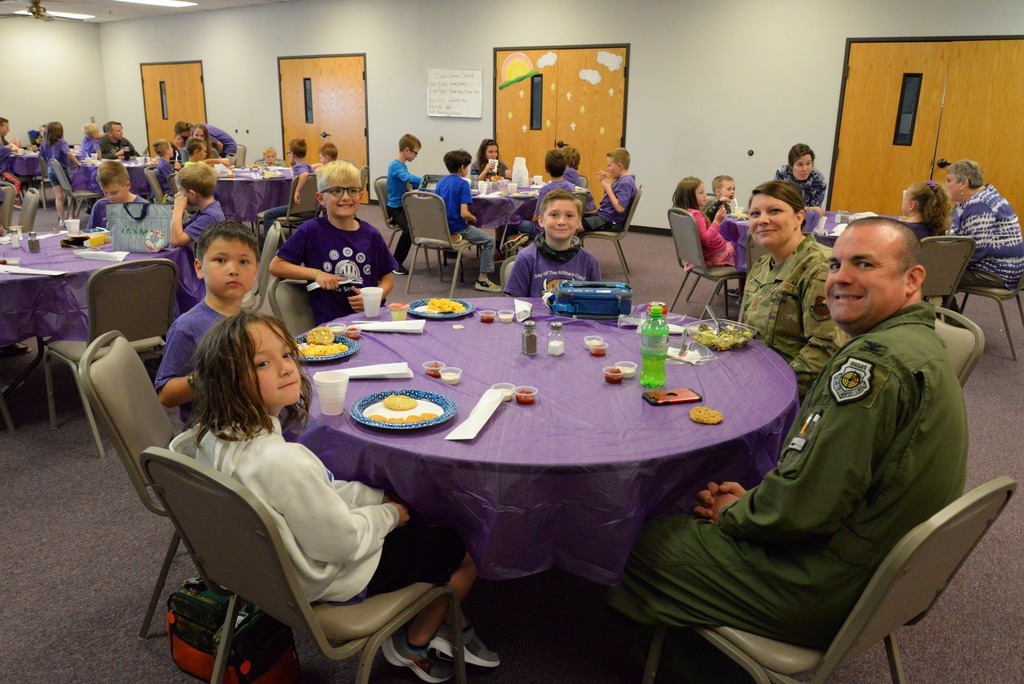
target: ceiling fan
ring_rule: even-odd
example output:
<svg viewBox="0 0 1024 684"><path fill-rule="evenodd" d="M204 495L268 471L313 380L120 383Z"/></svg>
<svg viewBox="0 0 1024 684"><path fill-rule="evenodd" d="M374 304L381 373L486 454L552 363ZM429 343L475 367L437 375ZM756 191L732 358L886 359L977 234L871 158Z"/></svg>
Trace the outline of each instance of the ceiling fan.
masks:
<svg viewBox="0 0 1024 684"><path fill-rule="evenodd" d="M56 20L68 20L79 21L76 19L72 19L68 17L59 16L49 13L46 8L41 4L41 0L30 0L29 4L23 10L29 16L36 19L48 22ZM27 15L20 15L12 12L0 16L0 18L22 17ZM0 4L6 5L10 1L13 5L13 0L0 0Z"/></svg>

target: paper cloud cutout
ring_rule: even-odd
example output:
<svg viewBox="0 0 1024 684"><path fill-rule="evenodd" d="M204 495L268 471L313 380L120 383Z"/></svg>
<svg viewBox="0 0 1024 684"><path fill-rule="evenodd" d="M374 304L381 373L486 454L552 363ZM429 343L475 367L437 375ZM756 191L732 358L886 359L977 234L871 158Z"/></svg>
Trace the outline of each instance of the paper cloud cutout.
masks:
<svg viewBox="0 0 1024 684"><path fill-rule="evenodd" d="M598 71L594 70L583 69L579 73L580 78L594 85L600 82L603 79Z"/></svg>
<svg viewBox="0 0 1024 684"><path fill-rule="evenodd" d="M558 56L556 53L549 51L536 60L536 66L538 69L553 65L557 62Z"/></svg>
<svg viewBox="0 0 1024 684"><path fill-rule="evenodd" d="M623 60L621 56L605 51L599 51L597 55L597 62L602 65L603 65L610 71L616 71L621 67Z"/></svg>

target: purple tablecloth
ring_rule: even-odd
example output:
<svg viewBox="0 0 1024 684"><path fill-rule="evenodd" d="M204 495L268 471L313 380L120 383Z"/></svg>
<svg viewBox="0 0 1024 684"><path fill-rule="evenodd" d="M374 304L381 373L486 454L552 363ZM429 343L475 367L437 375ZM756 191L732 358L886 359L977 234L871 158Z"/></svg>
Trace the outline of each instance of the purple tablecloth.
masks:
<svg viewBox="0 0 1024 684"><path fill-rule="evenodd" d="M41 251L36 254L29 253L24 239L20 250L13 250L7 244L3 248L9 255L21 257L21 267L66 271L62 276L0 274L0 346L36 336L52 337L65 340L86 340L88 336L88 312L87 283L91 273L114 262L78 258L73 255L74 250L59 247L60 237L54 236L41 241ZM165 258L174 261L179 270L179 287L177 293L178 314L190 309L205 296L204 286L195 274L191 248L170 248L151 254L131 254L125 259ZM125 293L125 306L131 306L131 293Z"/></svg>
<svg viewBox="0 0 1024 684"><path fill-rule="evenodd" d="M506 225L519 223L524 220L532 220L537 204L536 197L518 198L496 194L491 194L483 196L474 196L470 209L471 213L477 218L477 227L484 228L499 228Z"/></svg>
<svg viewBox="0 0 1024 684"><path fill-rule="evenodd" d="M749 232L749 220L729 216L721 225L720 234L733 245L735 250L737 270L745 273L748 269L747 248L747 236ZM827 246L832 246L835 242L836 237L832 233L836 225L835 212L825 212L825 218L824 231L814 231L820 222L820 216L815 210L807 213L804 229L807 232L813 231L818 242Z"/></svg>
<svg viewBox="0 0 1024 684"><path fill-rule="evenodd" d="M252 172L242 169L234 170L234 178L219 177L217 184L217 196L227 219L254 223L259 212L275 207L287 205L292 178L291 168L283 169L280 177L264 178L261 172ZM315 178L311 178L306 182L315 182Z"/></svg>
<svg viewBox="0 0 1024 684"><path fill-rule="evenodd" d="M15 154L10 157L10 170L14 175L22 177L39 177L41 169L39 163L39 158L37 153L29 153L22 155Z"/></svg>
<svg viewBox="0 0 1024 684"><path fill-rule="evenodd" d="M81 164L70 170L72 188L77 191L88 191L102 194L103 190L100 186L97 178L99 165ZM134 194L149 197L150 193L149 185L145 175L146 165L140 160L134 159L128 162L121 162L127 169L131 185L131 189Z"/></svg>
<svg viewBox="0 0 1024 684"><path fill-rule="evenodd" d="M360 351L341 364L312 364L308 371L406 360L416 373L412 380L352 380L348 388L347 409L365 395L387 389L417 388L443 393L458 403L458 415L443 425L412 431L390 431L362 426L347 414L325 417L314 399L309 424L298 440L317 453L336 476L382 487L410 503L415 520L454 526L464 537L483 577L494 579L521 577L556 566L603 584L617 583L642 524L650 515L689 512L696 494L708 481L735 480L753 486L773 466L797 407L796 379L790 367L774 352L756 342L736 352L726 352L701 367L669 365L667 388L689 386L704 396L704 405L722 410L726 420L718 426L697 425L687 418L689 406L651 406L643 401L637 378L613 386L604 382L601 367L622 360L639 360L639 335L601 322L565 320L566 356L550 357L543 352L551 316L537 315L542 352L534 358L520 354L520 324L481 324L476 314L457 321L427 321L425 334L363 333ZM534 385L541 391L533 407L503 402L478 436L470 441L445 441L444 436L466 418L484 391L495 381ZM435 358L463 369L461 383L452 387L423 375L421 363ZM591 357L584 351L583 335L600 333L610 345L606 358ZM472 299L478 308L511 307L508 298ZM545 311L535 299L535 311Z"/></svg>

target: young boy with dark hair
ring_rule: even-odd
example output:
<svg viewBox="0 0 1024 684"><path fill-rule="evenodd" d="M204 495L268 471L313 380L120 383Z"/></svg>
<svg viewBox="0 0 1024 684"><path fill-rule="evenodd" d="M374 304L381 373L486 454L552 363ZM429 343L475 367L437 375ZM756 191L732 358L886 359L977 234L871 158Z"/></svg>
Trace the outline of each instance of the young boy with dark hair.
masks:
<svg viewBox="0 0 1024 684"><path fill-rule="evenodd" d="M204 333L222 319L240 312L243 299L255 284L258 267L257 244L253 231L237 221L220 221L211 225L197 239L194 266L198 277L205 282L206 292L204 300L175 320L167 334L164 354L156 377L155 386L161 403L168 407L178 406L182 422L187 424L191 416L192 384L191 377L193 352Z"/></svg>
<svg viewBox="0 0 1024 684"><path fill-rule="evenodd" d="M537 209L531 221L521 221L517 227L519 235L511 236L502 246L503 256L508 257L518 251L521 247L543 231L541 223L543 201L546 195L555 190L565 190L571 194L575 189L574 185L562 177L566 170L566 162L561 150L553 149L547 152L545 156L545 168L551 180L538 191L537 202Z"/></svg>
<svg viewBox="0 0 1024 684"><path fill-rule="evenodd" d="M91 231L98 228L107 228L107 206L111 203L135 203L148 204L147 200L132 193L130 179L127 169L121 162L108 160L100 164L97 174L97 179L105 197L96 201L90 213L88 224L86 231Z"/></svg>
<svg viewBox="0 0 1024 684"><path fill-rule="evenodd" d="M385 210L394 225L401 229L394 255L399 266L395 271L395 275L409 275L404 265L412 244L408 221L402 203L402 197L405 192L418 189L422 184L422 178L409 172L407 164L415 160L421 148L421 143L417 137L407 133L400 138L398 146L399 150L397 158L389 163L387 174L387 184L388 194L385 205Z"/></svg>
<svg viewBox="0 0 1024 684"><path fill-rule="evenodd" d="M197 241L204 230L214 223L226 220L219 202L215 198L217 178L212 168L202 163L186 165L178 175L177 180L179 191L175 197L171 225L171 244L175 246L187 246L193 241ZM189 219L184 218L186 207L192 207L195 211Z"/></svg>
<svg viewBox="0 0 1024 684"><path fill-rule="evenodd" d="M463 239L482 247L479 276L474 286L477 291L501 293L501 287L490 280L490 275L494 269L495 238L475 226L476 218L469 210L469 205L473 202L469 185L465 179L469 172L473 157L466 150L454 150L445 154L444 163L450 174L439 181L435 191L445 202L449 229L456 241Z"/></svg>
<svg viewBox="0 0 1024 684"><path fill-rule="evenodd" d="M635 177L629 173L630 159L629 152L624 148L618 148L608 153L606 170L598 173L604 194L596 215L584 217L582 228L586 231L600 231L619 232L623 231L629 209L637 192Z"/></svg>

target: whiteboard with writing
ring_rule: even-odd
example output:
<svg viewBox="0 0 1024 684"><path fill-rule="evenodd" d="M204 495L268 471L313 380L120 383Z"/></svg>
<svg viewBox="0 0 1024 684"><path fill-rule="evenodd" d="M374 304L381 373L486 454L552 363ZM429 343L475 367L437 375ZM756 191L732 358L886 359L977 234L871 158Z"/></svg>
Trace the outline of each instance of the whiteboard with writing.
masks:
<svg viewBox="0 0 1024 684"><path fill-rule="evenodd" d="M450 69L428 69L427 102L427 116L446 117L482 118L482 70Z"/></svg>

